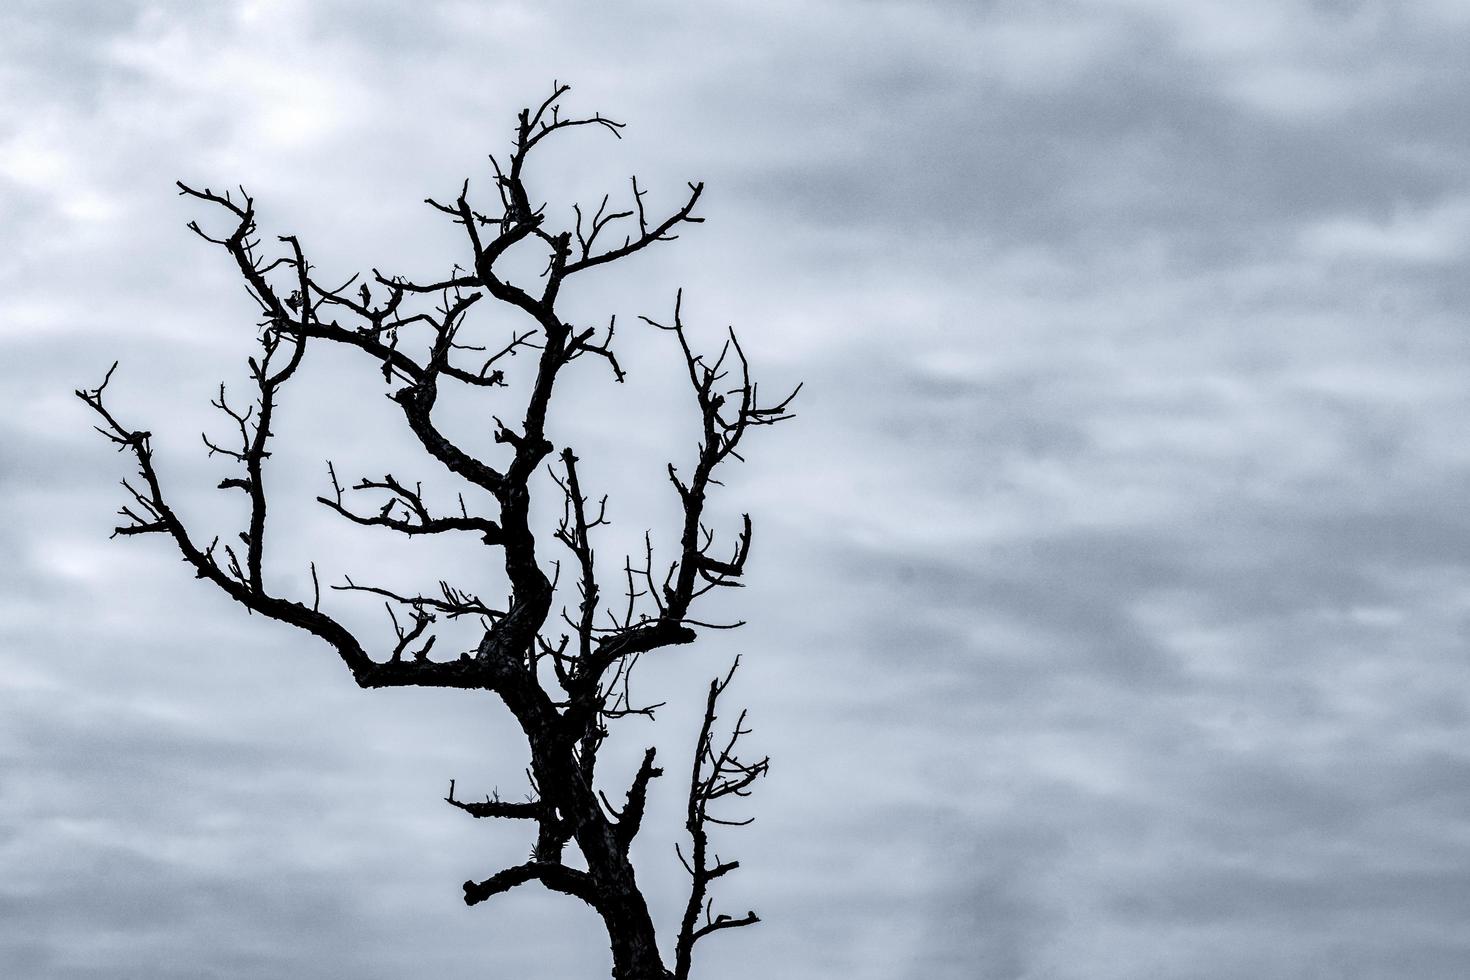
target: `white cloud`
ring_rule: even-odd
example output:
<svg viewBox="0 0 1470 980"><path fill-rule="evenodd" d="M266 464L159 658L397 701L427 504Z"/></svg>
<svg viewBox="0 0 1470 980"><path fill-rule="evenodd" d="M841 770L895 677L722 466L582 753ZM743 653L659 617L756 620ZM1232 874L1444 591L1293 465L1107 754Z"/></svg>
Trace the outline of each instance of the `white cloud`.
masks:
<svg viewBox="0 0 1470 980"><path fill-rule="evenodd" d="M1396 207L1391 214L1379 220L1346 216L1316 223L1303 230L1300 245L1309 253L1326 258L1413 265L1445 265L1463 260L1470 245L1470 197L1456 197L1427 208Z"/></svg>

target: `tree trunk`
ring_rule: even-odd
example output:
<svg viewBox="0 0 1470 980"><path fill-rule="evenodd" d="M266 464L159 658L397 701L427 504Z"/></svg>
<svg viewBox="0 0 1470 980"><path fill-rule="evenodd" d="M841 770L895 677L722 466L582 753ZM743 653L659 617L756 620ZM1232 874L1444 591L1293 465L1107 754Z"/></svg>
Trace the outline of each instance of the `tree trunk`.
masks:
<svg viewBox="0 0 1470 980"><path fill-rule="evenodd" d="M622 907L606 907L602 914L609 934L613 963L612 975L615 980L670 980L674 976L664 965L657 947L652 923L641 895L634 892L633 900Z"/></svg>
<svg viewBox="0 0 1470 980"><path fill-rule="evenodd" d="M613 960L612 977L616 980L670 980L672 974L664 965L657 944L656 931L623 842L617 836L614 828L599 810L589 816L576 831L577 843L585 858L598 895L597 910L602 917L608 933Z"/></svg>

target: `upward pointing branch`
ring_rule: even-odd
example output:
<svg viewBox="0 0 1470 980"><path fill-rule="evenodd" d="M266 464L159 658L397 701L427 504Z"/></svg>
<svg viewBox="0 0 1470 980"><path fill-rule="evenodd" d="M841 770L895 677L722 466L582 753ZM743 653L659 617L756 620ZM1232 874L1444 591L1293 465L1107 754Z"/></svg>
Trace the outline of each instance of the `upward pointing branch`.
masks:
<svg viewBox="0 0 1470 980"><path fill-rule="evenodd" d="M711 682L691 773L686 813L686 827L691 839L691 856L684 864L691 877L691 888L676 943L675 980L687 980L695 944L707 935L721 930L752 925L761 921L753 910L739 916L714 913L707 895L710 882L740 867L738 861L709 860L708 824L740 826L751 823L753 818L734 820L716 817L708 811L712 803L728 796L748 797L752 782L769 772L769 757L748 763L740 759L736 750L739 739L751 731L744 726L746 714L743 710L722 747L716 750L713 731L719 699L730 683L739 665L738 656L725 677Z"/></svg>

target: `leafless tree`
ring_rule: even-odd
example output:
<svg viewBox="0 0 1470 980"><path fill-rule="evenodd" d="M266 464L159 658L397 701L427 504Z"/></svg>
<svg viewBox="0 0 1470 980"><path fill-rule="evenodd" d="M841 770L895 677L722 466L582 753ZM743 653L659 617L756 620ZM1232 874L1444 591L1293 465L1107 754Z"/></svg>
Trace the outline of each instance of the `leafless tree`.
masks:
<svg viewBox="0 0 1470 980"><path fill-rule="evenodd" d="M378 273L334 287L321 283L294 235L264 253L251 196L177 184L181 194L210 205L223 227L216 232L190 221L194 233L228 253L260 311L259 355L248 360L255 396L247 409L231 404L222 385L213 405L227 417L231 440L205 439L208 451L238 467L218 488L244 494L250 517L236 544L193 534L168 500L148 433L118 419L104 400L112 369L98 388L76 392L100 419L97 429L138 464L115 534L168 537L197 575L251 611L313 634L334 650L361 688L427 686L489 692L503 702L526 736L532 792L525 801L460 799L451 780L446 802L473 817L526 821L536 834L530 860L463 885L470 906L531 881L591 905L606 925L616 979L688 978L696 942L715 932L756 923L757 915L716 913L709 896L712 884L738 866L710 855L709 828L745 822L714 809L726 797L746 795L769 762L739 756L745 713L723 736L716 725L718 702L735 668L710 685L687 791L688 849L678 853L692 881L688 902L673 938L673 969L667 967L629 856L652 781L664 773L649 747L617 807L599 785L598 754L617 720L654 712L630 698L628 679L645 653L694 642L703 629L718 628L691 615L697 599L716 588L740 585L751 543L751 519L726 537L705 525L705 510L718 467L739 455L748 430L786 420L793 395L763 403L733 331L715 355L697 354L676 299L671 319L645 322L668 334L681 351L702 434L693 460L666 473L681 506L676 555L658 562L649 534L643 553L624 562L611 603L595 569L593 538L606 519L606 498L591 502L573 448L556 449L545 434L557 380L587 354L622 382L611 322L605 330L573 324L556 309L561 288L579 272L623 260L693 224L703 185L691 183L682 205L665 217L650 216L636 177L626 206L570 207L570 230L554 231L526 180L535 149L564 131L584 127L620 137L624 125L603 116L563 116L564 85L554 85L550 98L519 113L509 157L493 162L494 207L479 211L466 180L453 202L426 202L463 229L467 260L444 277L423 280ZM334 588L383 598L394 630L379 654L325 610L315 564L311 597L288 598L266 581L267 463L278 396L316 343L351 346L386 383L419 447L468 487L491 517L461 503L456 513L434 513L418 483L388 475L344 486L330 462L324 507L350 521L411 536L468 533L501 553L509 593L502 609L446 582L414 594L348 581ZM514 390L501 366L518 351L537 351L518 424L495 423L499 459L475 455L445 435L434 410L442 386ZM563 515L551 532L575 577L575 602L553 619L557 581L530 522L532 494L539 488L560 493ZM486 297L510 308L525 324L500 347L471 342L470 312ZM434 650L437 623L463 617L481 624L474 650L448 657ZM513 281L500 261L519 246L544 252L546 266L532 281ZM564 858L569 843L581 858Z"/></svg>

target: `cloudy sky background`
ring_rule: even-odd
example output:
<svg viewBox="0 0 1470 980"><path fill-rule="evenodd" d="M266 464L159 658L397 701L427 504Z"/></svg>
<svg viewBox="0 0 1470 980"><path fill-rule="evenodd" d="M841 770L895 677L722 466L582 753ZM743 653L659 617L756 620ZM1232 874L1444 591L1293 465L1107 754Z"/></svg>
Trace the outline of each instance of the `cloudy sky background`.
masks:
<svg viewBox="0 0 1470 980"><path fill-rule="evenodd" d="M568 290L567 307L589 325L617 313L629 385L582 361L563 390L555 434L587 457L584 480L613 494L607 565L649 525L671 541L664 463L688 457L693 421L667 337L633 326L685 287L687 318L710 344L732 322L771 389L806 380L798 422L760 436L719 500L724 519L751 510L758 528L749 588L716 608L751 625L647 663L642 691L673 702L655 726L626 722L613 770L655 742L669 765L639 852L640 874L669 936L684 883L671 849L700 686L738 651L747 663L730 694L748 703L773 771L719 851L743 859L723 899L767 921L701 944L701 977L1002 978L1460 978L1470 972L1470 516L1470 285L1470 7L1460 0L1012 3L499 4L10 2L0 14L0 488L0 974L22 978L559 977L603 975L606 943L590 913L530 888L466 910L458 884L524 858L524 828L473 821L439 801L451 777L467 792L524 790L522 749L495 704L452 692L359 692L324 647L212 595L154 538L106 541L128 463L110 451L71 394L121 358L114 402L130 423L153 430L171 493L199 527L228 534L240 517L197 445L216 381L243 383L252 312L224 257L182 227L208 211L173 195L172 180L249 188L266 234L296 233L327 279L367 268L431 276L462 256L454 228L419 202L487 179L486 154L505 147L514 110L566 79L570 105L628 121L624 142L577 132L544 158L535 178L556 217L637 175L665 207L690 178L708 181L704 226ZM411 452L379 377L345 353L318 351L284 396L272 476L276 588L304 596L307 562L407 589L446 574L495 594L483 550L346 533L313 504L330 455L346 478L393 469L449 501L458 487ZM496 397L463 405L461 433L483 444ZM380 638L387 626L370 604L346 614ZM514 319L484 313L485 337L503 338Z"/></svg>

